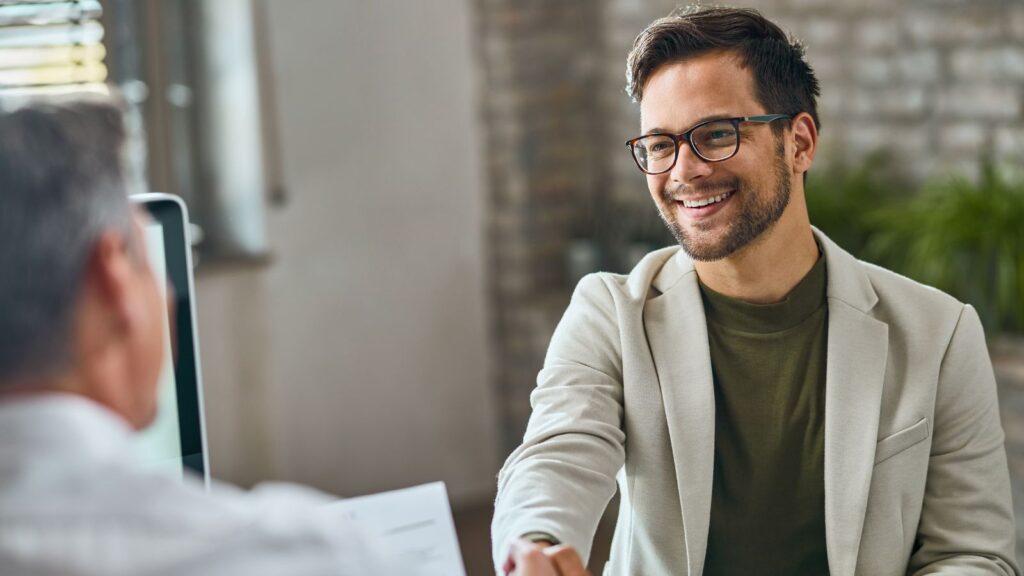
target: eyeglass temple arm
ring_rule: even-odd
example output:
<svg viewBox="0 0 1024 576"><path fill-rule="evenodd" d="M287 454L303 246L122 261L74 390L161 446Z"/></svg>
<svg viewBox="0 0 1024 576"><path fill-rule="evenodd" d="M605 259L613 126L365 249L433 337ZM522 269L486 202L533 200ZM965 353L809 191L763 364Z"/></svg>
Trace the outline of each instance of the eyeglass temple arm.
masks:
<svg viewBox="0 0 1024 576"><path fill-rule="evenodd" d="M772 114L770 115L760 115L744 117L741 120L743 121L765 123L774 121L780 119L790 119L794 116L787 114Z"/></svg>

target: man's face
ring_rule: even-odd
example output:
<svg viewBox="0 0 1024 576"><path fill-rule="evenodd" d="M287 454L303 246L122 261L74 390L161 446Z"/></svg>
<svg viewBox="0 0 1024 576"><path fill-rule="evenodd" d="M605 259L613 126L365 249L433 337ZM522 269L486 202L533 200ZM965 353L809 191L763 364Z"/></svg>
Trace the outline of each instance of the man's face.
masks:
<svg viewBox="0 0 1024 576"><path fill-rule="evenodd" d="M710 163L698 158L687 144L681 145L676 165L667 173L647 176L648 187L663 219L687 253L697 261L714 261L727 257L753 242L781 218L789 203L792 169L788 162L783 137L776 138L768 124L744 123L740 125L740 145L738 153L728 160ZM776 110L765 110L754 95L754 84L751 72L740 67L734 55L727 53L713 53L659 67L645 84L641 107L641 128L643 133L654 132L682 133L703 120L780 113ZM703 200L725 195L723 200L701 207L686 207L683 201Z"/></svg>

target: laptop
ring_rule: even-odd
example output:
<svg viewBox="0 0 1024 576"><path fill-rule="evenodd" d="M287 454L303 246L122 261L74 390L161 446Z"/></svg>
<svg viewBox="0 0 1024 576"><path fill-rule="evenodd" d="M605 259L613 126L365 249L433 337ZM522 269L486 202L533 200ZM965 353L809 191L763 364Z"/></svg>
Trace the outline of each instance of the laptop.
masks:
<svg viewBox="0 0 1024 576"><path fill-rule="evenodd" d="M131 200L151 217L143 230L148 257L159 284L171 298L165 330L165 361L159 381L158 413L153 423L137 435L134 443L138 453L145 465L182 479L186 473L198 475L208 487L209 479L197 329L195 318L194 287L188 214L184 202L177 196L161 193L132 195Z"/></svg>

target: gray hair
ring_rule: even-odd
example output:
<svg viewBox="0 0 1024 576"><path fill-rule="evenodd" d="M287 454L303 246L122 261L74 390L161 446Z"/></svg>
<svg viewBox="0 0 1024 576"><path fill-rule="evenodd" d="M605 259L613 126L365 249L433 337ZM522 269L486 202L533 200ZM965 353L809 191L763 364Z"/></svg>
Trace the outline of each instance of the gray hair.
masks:
<svg viewBox="0 0 1024 576"><path fill-rule="evenodd" d="M13 106L0 100L0 383L52 375L68 368L71 362L71 332L74 313L82 287L84 270L98 236L105 230L118 229L131 239L132 218L127 196L132 187L125 158L126 132L123 107L117 98L92 94L78 94L71 96L30 98Z"/></svg>

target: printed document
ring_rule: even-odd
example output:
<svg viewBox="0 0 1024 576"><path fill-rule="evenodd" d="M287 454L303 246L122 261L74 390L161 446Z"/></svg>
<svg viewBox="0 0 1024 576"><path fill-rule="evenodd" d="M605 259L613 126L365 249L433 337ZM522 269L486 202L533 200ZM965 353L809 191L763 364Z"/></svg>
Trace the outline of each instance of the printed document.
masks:
<svg viewBox="0 0 1024 576"><path fill-rule="evenodd" d="M442 481L409 488L343 500L329 505L333 511L340 511L346 519L390 553L398 555L400 563L414 576L466 576L445 486Z"/></svg>

